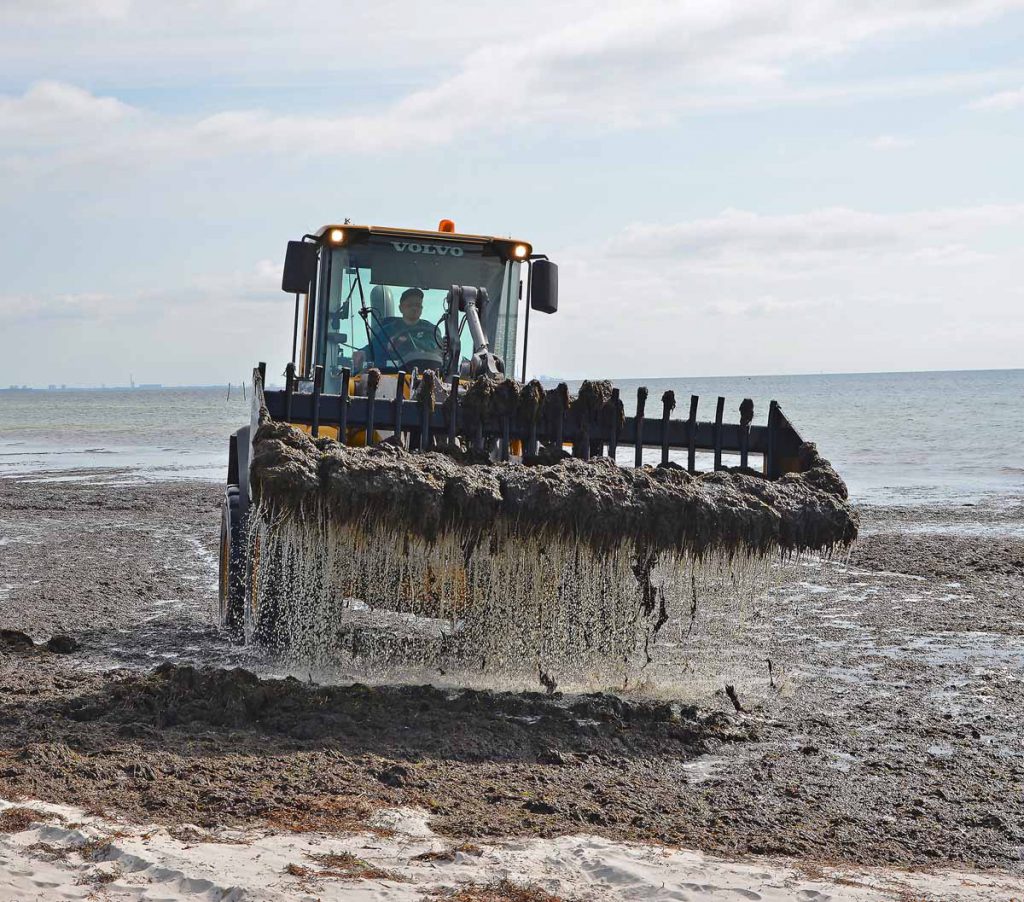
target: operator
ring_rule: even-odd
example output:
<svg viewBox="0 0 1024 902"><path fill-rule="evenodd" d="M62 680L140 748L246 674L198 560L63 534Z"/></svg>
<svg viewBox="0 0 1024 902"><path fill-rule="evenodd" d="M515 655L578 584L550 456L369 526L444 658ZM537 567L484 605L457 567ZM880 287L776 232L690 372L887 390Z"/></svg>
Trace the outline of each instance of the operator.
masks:
<svg viewBox="0 0 1024 902"><path fill-rule="evenodd" d="M417 358L419 352L438 353L434 324L421 318L424 304L424 293L420 288L412 287L407 289L401 294L399 302L400 317L392 317L384 320L378 328L382 334L374 336L373 347L376 348L382 358L393 358L397 353L403 360ZM372 346L368 345L354 354L354 365L358 371L369 355Z"/></svg>

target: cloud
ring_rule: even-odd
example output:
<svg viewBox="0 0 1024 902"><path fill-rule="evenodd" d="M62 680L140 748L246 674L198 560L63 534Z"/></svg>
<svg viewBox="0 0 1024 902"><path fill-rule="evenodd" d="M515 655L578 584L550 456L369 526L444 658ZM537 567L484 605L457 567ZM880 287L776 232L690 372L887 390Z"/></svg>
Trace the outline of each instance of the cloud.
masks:
<svg viewBox="0 0 1024 902"><path fill-rule="evenodd" d="M1024 87L1017 89L1002 91L976 100L967 105L971 109L990 111L1005 111L1024 106Z"/></svg>
<svg viewBox="0 0 1024 902"><path fill-rule="evenodd" d="M914 142L910 139L903 137L891 135L880 135L870 141L869 145L872 149L882 151L905 149L913 146Z"/></svg>
<svg viewBox="0 0 1024 902"><path fill-rule="evenodd" d="M0 10L0 21L9 25L32 24L44 24L48 25L73 23L94 20L109 20L126 17L132 6L131 0L4 0Z"/></svg>
<svg viewBox="0 0 1024 902"><path fill-rule="evenodd" d="M836 207L777 216L729 209L716 216L667 224L634 223L600 247L565 248L553 256L561 267L560 314L531 327L531 358L537 371L569 375L646 375L836 371L1019 365L1019 343L1024 333L1024 292L1015 276L1024 262L1024 204L878 213ZM966 320L1003 322L998 342L985 346L977 329L963 332L976 338L960 342L946 326Z"/></svg>
<svg viewBox="0 0 1024 902"><path fill-rule="evenodd" d="M61 294L48 297L22 296L0 296L0 325L7 326L28 323L50 323L64 321L77 321L100 322L123 314L125 307L124 302L117 302L111 295L95 292L93 293Z"/></svg>
<svg viewBox="0 0 1024 902"><path fill-rule="evenodd" d="M952 244L997 228L1024 225L1024 204L985 206L893 214L880 214L838 207L797 214L767 216L743 210L726 210L714 217L667 225L633 224L605 248L633 259L662 261L670 265L682 264L708 272L734 267L787 271L795 261L806 267L834 266L838 262L915 254L921 259L946 257Z"/></svg>
<svg viewBox="0 0 1024 902"><path fill-rule="evenodd" d="M44 80L33 85L21 96L0 96L0 147L4 144L24 147L57 140L65 140L69 135L79 138L96 133L124 120L133 113L132 108L112 97L98 97L76 86Z"/></svg>
<svg viewBox="0 0 1024 902"><path fill-rule="evenodd" d="M202 274L174 287L119 293L98 291L44 295L0 295L0 325L72 321L100 325L129 320L152 325L168 317L203 316L214 305L232 315L259 314L259 308L268 303L280 303L283 296L280 290L281 261L261 260L247 269L226 272Z"/></svg>
<svg viewBox="0 0 1024 902"><path fill-rule="evenodd" d="M1021 4L1020 0L948 0L940 4L914 0L877 4L772 0L682 4L665 0L645 0L581 15L575 5L544 15L546 27L518 40L493 40L464 55L455 69L426 68L417 76L419 84L374 112L339 94L340 107L330 113L295 115L264 109L225 109L203 116L171 116L135 109L113 98L95 96L73 85L49 81L34 85L22 96L0 97L0 118L10 147L23 150L53 142L40 162L85 163L176 161L243 154L299 154L376 153L403 150L413 134L419 146L449 144L464 135L492 134L539 123L599 129L640 127L670 122L687 111L770 102L802 102L890 90L892 85L801 87L791 81L800 66L844 54L863 44L893 34L961 27L982 22ZM258 15L274 6L256 3L250 37L259 42L267 25ZM129 15L123 4L93 2L94 15ZM240 15L237 2L221 8L220 18Z"/></svg>

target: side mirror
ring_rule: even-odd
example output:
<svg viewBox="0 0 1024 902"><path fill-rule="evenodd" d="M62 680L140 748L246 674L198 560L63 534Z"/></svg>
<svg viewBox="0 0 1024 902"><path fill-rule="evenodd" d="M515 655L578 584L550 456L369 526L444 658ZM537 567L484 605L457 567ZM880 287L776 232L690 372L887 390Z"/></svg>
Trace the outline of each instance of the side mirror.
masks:
<svg viewBox="0 0 1024 902"><path fill-rule="evenodd" d="M530 305L533 310L550 314L557 312L558 306L558 268L556 264L548 260L540 259L532 262L532 269L530 281Z"/></svg>
<svg viewBox="0 0 1024 902"><path fill-rule="evenodd" d="M302 241L288 241L282 279L282 290L290 294L307 294L316 270L318 245Z"/></svg>

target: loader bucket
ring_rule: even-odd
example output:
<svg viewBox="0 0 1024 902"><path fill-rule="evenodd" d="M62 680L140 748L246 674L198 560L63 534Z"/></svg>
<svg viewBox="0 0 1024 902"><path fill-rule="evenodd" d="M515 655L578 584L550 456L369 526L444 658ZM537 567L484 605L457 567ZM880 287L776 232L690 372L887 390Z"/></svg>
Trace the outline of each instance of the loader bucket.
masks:
<svg viewBox="0 0 1024 902"><path fill-rule="evenodd" d="M673 419L675 397L666 392L658 418L645 418L646 392L642 388L635 416L625 418L619 393L607 382L586 382L574 398L564 385L548 393L537 383L482 379L444 386L427 373L407 392L403 373L390 401L374 397L380 380L371 374L362 396L350 393L346 372L341 395L322 395L316 374L309 392L297 392L290 376L284 392L263 392L260 370L256 371L249 480L253 503L247 529L250 569L247 611L251 639L323 660L343 652L357 657L366 649L359 630L340 628L380 611L391 617L387 655L406 654L425 666L459 666L557 680L630 675L650 657L651 642L670 620L692 616L700 592L721 598L757 594L779 557L846 547L857 537L857 522L841 478L796 431L773 402L766 426L754 426L752 403L741 403L739 424L725 424L721 398L713 422L697 421L698 399L692 398L687 420ZM390 436L370 447L346 444L354 429ZM696 453L713 456L709 472L696 471ZM660 453L660 464L643 463L644 450ZM722 455L731 455L738 465L726 468Z"/></svg>

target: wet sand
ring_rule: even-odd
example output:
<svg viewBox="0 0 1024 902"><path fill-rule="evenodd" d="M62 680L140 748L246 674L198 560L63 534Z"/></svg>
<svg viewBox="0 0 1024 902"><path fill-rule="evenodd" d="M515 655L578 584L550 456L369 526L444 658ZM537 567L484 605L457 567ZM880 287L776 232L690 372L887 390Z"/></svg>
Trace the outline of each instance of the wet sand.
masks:
<svg viewBox="0 0 1024 902"><path fill-rule="evenodd" d="M197 482L104 485L0 479L0 627L24 631L40 644L30 649L0 648L0 798L36 798L151 823L345 829L362 824L377 808L417 805L429 812L432 829L454 838L586 834L694 848L710 853L791 855L806 862L1024 870L1024 504L860 509L863 536L848 561L802 562L742 629L723 667L744 710L737 711L714 674L704 673L693 691L656 699L471 692L415 686L326 686L227 672L241 664L266 675L274 666L229 644L210 624L219 520L219 487ZM39 647L55 633L71 635L82 647L66 655Z"/></svg>

